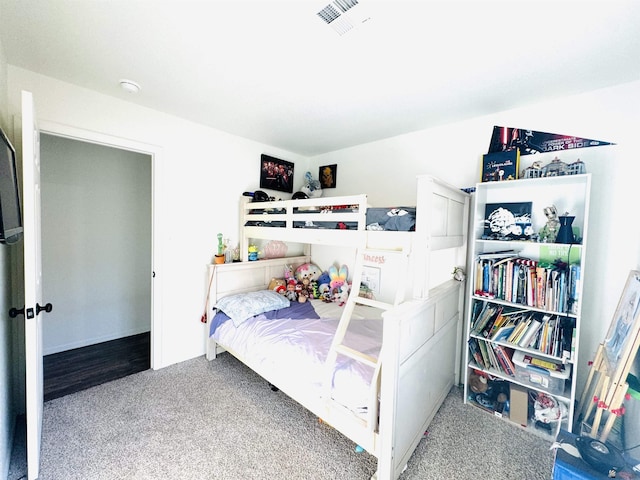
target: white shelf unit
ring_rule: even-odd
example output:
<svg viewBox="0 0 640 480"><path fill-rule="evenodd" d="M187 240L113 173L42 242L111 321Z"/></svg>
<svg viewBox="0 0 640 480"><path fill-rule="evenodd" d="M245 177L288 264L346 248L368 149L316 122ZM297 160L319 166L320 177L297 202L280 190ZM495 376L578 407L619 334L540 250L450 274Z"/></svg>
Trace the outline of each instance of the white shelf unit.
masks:
<svg viewBox="0 0 640 480"><path fill-rule="evenodd" d="M518 385L527 389L528 399L537 392L542 392L550 395L566 406L567 416L562 420L561 427L571 432L576 400L576 367L580 338L582 291L586 261L585 255L587 238L591 179L590 174L482 183L477 184L472 215L469 255L467 269L469 276L467 294L468 303L465 328L465 346L464 401L491 411L495 410L491 404L483 406L476 401L476 393L469 386L470 374L488 375L490 385L497 386ZM579 265L581 278L575 289L577 300L564 307L552 309L541 304L536 307L536 301L513 302L503 298L503 294L493 295L477 291L476 267L480 254L513 250L516 256L536 261L535 265L547 265L555 260L563 261L567 265ZM543 353L535 348L524 347L504 340L492 341L473 329L477 311L487 304L500 308L506 313L515 311L534 314L539 318L547 314L553 316L567 326L568 333L573 325L571 348L554 353ZM565 212L576 217L572 224L577 243L568 244L542 243L535 240L500 240L486 239L485 228L486 204L531 202L531 225L536 235L548 222L543 209L554 204L560 216ZM511 355L519 351L548 361L564 365L564 369L570 369L570 374L564 382L564 388L549 390L544 382L532 383L507 373L502 369L488 368L477 363L469 347L470 338L472 342L485 341L485 346L500 345ZM545 436L547 431L537 429L533 420L527 412L528 420L525 429ZM500 417L509 418L509 412L495 414ZM555 379L556 388L562 380Z"/></svg>

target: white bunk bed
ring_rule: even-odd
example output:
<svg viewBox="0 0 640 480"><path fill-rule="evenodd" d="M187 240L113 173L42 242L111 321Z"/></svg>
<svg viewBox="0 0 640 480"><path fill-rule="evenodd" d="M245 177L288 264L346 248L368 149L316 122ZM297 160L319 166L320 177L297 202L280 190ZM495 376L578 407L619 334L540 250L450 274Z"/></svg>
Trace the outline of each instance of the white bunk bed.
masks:
<svg viewBox="0 0 640 480"><path fill-rule="evenodd" d="M248 353L249 349L215 340L210 334L214 305L225 296L266 289L272 277L281 277L285 265L298 265L312 261L309 248L301 256L254 261L209 266L209 294L206 336L207 358L212 361L221 351L227 351L278 388L377 458L379 467L373 478L380 480L397 479L453 384L458 382L464 289L462 283L451 279L429 286L429 270L433 253L450 248L458 251L459 259L465 259L468 201L467 194L430 176L418 176L415 232L369 231L365 229L366 196L328 197L276 202L242 203L241 211L242 233L241 251L247 252L250 239L268 239L309 244L352 246L358 249L350 296L340 319L332 322L337 331L327 352L323 350L326 376L321 388L311 388L300 375L294 375L275 360L265 362ZM335 399L331 384L335 360L345 356L368 366L371 373L365 413L355 413ZM397 293L383 301L358 298L361 269L372 259L379 259L383 256L400 258L390 275L406 279L411 288L404 288L396 277ZM344 334L352 327L377 318L381 326L380 343L373 354L342 347ZM296 227L309 222L316 223L325 220L348 223L353 228L349 230ZM329 214L316 213L313 209L346 205L356 207L335 209ZM266 226L275 217L281 226ZM450 264L446 266L450 274L457 264ZM322 318L322 325L331 323Z"/></svg>

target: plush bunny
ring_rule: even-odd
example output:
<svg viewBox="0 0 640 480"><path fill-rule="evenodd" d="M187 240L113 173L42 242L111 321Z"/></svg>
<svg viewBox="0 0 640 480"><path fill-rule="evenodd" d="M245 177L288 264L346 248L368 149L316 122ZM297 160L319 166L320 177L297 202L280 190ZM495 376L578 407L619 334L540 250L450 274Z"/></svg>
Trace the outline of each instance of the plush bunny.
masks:
<svg viewBox="0 0 640 480"><path fill-rule="evenodd" d="M322 191L320 182L312 177L312 174L309 172L305 172L305 179L306 183L302 186L300 191L307 195L310 198L316 198L322 196Z"/></svg>
<svg viewBox="0 0 640 480"><path fill-rule="evenodd" d="M346 265L342 265L339 270L335 266L331 266L329 269L330 282L329 286L331 291L335 289L339 289L346 284L348 275L348 269Z"/></svg>

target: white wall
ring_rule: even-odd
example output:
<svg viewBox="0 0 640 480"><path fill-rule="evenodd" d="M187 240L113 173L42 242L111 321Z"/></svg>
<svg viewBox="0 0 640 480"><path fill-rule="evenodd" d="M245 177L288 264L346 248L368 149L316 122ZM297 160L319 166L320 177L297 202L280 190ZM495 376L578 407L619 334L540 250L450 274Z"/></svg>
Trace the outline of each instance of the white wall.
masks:
<svg viewBox="0 0 640 480"><path fill-rule="evenodd" d="M435 175L454 185L462 187L472 186L479 180L481 155L487 152L493 125L524 128L618 143L616 148L604 150L600 165L594 171L592 194L592 227L589 233L588 255L590 275L585 281L584 317L579 364L579 385L583 384L588 368L587 362L592 359L598 344L603 341L629 270L639 268L640 248L638 223L631 218L640 170L637 151L637 130L640 123L640 81L555 100L391 138L330 153L312 158L310 169L315 173L320 165L338 164L337 187L329 193L337 195L367 192L371 205L380 206L413 203L415 199L415 175L424 173Z"/></svg>
<svg viewBox="0 0 640 480"><path fill-rule="evenodd" d="M161 146L165 162L162 186L164 192L163 217L163 279L162 305L164 320L162 335L162 365L168 365L203 353L202 326L198 324L204 299L205 264L211 260L217 231L237 239L237 198L242 191L257 189L259 154L266 153L298 163L296 187L308 164L305 158L195 124L11 66L8 71L9 112L18 112L20 88L33 91L40 119ZM479 179L479 157L486 152L493 125L511 126L617 142L620 146L611 162L610 177L600 179L601 185L594 193L594 211L606 217L604 224L616 227L591 232L590 247L603 254L592 260L597 273L585 287L593 303L585 306L585 329L583 333L580 366L583 372L598 343L603 339L628 271L637 267L640 254L636 222L629 222L630 204L625 195L634 191L639 168L635 152L635 130L640 123L640 81L404 135L323 155L312 159L310 170L315 173L319 165L338 163L337 189L330 191L331 195L367 192L373 205L415 203L415 175L429 172L457 186L472 186ZM608 199L609 212L598 211L598 199ZM626 230L622 236L616 232L623 224Z"/></svg>
<svg viewBox="0 0 640 480"><path fill-rule="evenodd" d="M162 149L163 169L160 188L163 193L162 203L158 206L162 220L162 267L154 266L157 275L162 277L161 306L162 310L161 359L157 368L204 354L204 327L200 322L205 296L206 264L210 262L216 246L216 235L219 231L237 241L239 197L243 191L257 190L259 182L260 154L265 153L302 165L296 171L295 185L299 185L307 164L306 158L209 128L43 76L9 65L8 74L9 111L13 114L19 111L20 90L24 89L33 92L38 119L157 146Z"/></svg>
<svg viewBox="0 0 640 480"><path fill-rule="evenodd" d="M41 156L42 241L43 301L53 303L54 308L43 323L43 351L45 355L149 331L151 322L151 197L151 156L42 133L40 142Z"/></svg>

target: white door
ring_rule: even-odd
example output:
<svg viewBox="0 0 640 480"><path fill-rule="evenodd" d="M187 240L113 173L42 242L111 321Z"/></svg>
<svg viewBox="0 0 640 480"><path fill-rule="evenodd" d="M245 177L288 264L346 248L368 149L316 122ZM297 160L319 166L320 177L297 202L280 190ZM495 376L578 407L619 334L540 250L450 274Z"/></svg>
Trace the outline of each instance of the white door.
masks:
<svg viewBox="0 0 640 480"><path fill-rule="evenodd" d="M39 475L43 403L42 306L42 286L40 208L40 161L39 132L36 125L33 97L31 93L22 91L22 160L23 180L22 195L23 199L24 253L24 298L26 382L27 455L28 480L36 479Z"/></svg>

